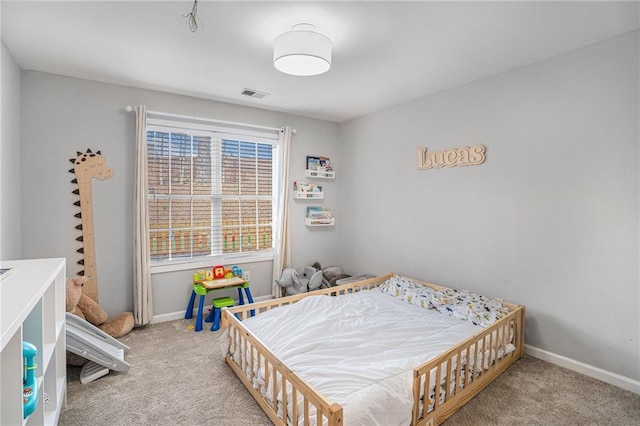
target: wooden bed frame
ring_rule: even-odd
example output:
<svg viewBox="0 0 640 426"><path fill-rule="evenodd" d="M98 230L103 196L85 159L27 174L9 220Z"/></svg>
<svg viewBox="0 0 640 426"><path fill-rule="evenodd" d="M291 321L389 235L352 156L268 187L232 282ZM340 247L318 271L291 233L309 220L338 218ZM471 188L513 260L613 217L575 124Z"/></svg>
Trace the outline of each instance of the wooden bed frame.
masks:
<svg viewBox="0 0 640 426"><path fill-rule="evenodd" d="M274 355L252 332L245 328L241 321L253 314L258 315L273 308L295 303L307 296L323 294L333 296L376 288L394 274L381 276L308 293L223 309L222 316L222 327L230 332L224 360L230 366L275 425L287 425L287 413L292 401L299 401L292 406L293 416L291 423L297 426L299 415L303 416L303 425L320 425L337 426L343 424L343 411L340 405L325 398ZM437 425L443 422L484 388L524 354L524 314L526 309L522 306L503 302L504 306L510 308L511 312L503 318L430 360L413 369L413 389L414 401L411 426ZM274 395L282 390L282 402L275 397L270 400L264 397L259 389L254 389L253 380L258 373L254 362L247 362L244 356L239 362L230 355L231 337L240 350L250 354L264 372L265 388L275 383L277 388L272 390ZM488 367L474 372L470 371L469 363L455 362L467 354L474 354L477 361L486 349L494 355L489 357ZM440 389L441 378L455 375L458 386L451 386L451 380L445 380L444 403L437 394L432 402L426 389ZM515 347L515 351L505 354L497 349L506 347L508 336ZM413 280L437 290L445 287L419 280ZM435 371L435 381L430 377ZM482 360L483 368L488 361ZM292 392L289 398L286 390Z"/></svg>

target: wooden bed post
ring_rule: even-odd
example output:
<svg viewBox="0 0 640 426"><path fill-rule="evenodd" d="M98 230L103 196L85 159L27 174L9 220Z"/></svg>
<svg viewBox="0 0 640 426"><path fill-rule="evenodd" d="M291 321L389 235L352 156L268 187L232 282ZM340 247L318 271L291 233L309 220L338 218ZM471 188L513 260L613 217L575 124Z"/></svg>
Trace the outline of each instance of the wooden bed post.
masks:
<svg viewBox="0 0 640 426"><path fill-rule="evenodd" d="M330 426L343 426L343 410L341 406L337 403L333 403L329 408L330 412L328 417Z"/></svg>
<svg viewBox="0 0 640 426"><path fill-rule="evenodd" d="M518 317L519 324L516 329L519 330L518 343L517 341L518 354L518 358L522 358L524 354L524 346L525 318L525 313L526 309L523 305L521 311L519 318Z"/></svg>

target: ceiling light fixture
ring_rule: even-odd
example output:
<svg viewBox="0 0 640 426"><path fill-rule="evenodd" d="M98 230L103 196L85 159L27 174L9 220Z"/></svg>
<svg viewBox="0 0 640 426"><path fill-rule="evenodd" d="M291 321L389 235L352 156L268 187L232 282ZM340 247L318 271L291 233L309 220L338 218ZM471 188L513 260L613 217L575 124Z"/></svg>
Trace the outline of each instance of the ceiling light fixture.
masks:
<svg viewBox="0 0 640 426"><path fill-rule="evenodd" d="M331 66L332 43L330 39L322 34L318 33L314 25L306 23L302 23L293 26L291 30L278 36L274 41L273 61L275 68L284 73L300 76L311 76L321 74L329 70Z"/></svg>

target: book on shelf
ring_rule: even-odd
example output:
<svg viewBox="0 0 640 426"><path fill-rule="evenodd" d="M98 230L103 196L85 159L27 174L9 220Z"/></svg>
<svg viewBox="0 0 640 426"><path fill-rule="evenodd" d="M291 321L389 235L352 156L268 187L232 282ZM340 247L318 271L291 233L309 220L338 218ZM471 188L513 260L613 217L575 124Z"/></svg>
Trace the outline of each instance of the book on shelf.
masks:
<svg viewBox="0 0 640 426"><path fill-rule="evenodd" d="M306 210L306 217L316 219L321 217L323 211L322 207L316 206L308 206Z"/></svg>
<svg viewBox="0 0 640 426"><path fill-rule="evenodd" d="M326 172L332 172L333 170L331 165L331 161L329 157L319 156L306 156L306 169L309 170L325 173Z"/></svg>
<svg viewBox="0 0 640 426"><path fill-rule="evenodd" d="M323 187L312 183L295 181L294 184L294 191L299 192L315 192L319 193L322 192Z"/></svg>
<svg viewBox="0 0 640 426"><path fill-rule="evenodd" d="M318 206L307 206L307 212L306 217L312 219L316 219L329 220L333 217L332 215L332 211L327 209L323 209L322 207Z"/></svg>
<svg viewBox="0 0 640 426"><path fill-rule="evenodd" d="M329 172L333 171L331 164L330 158L326 157L320 157L319 160L319 165L318 170L323 170L321 171Z"/></svg>
<svg viewBox="0 0 640 426"><path fill-rule="evenodd" d="M307 156L306 159L306 169L311 170L317 170L320 164L320 159L319 157L311 156Z"/></svg>

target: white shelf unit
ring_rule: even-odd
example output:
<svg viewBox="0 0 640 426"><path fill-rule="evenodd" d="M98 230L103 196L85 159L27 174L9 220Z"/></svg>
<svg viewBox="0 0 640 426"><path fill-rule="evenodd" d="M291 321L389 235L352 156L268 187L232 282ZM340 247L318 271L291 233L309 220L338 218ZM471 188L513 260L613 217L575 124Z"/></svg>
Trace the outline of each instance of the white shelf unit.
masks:
<svg viewBox="0 0 640 426"><path fill-rule="evenodd" d="M332 179L336 178L335 177L335 171L331 170L332 171L314 170L306 169L305 172L305 176L311 178Z"/></svg>
<svg viewBox="0 0 640 426"><path fill-rule="evenodd" d="M12 273L0 281L0 378L0 425L56 425L65 400L66 388L66 360L65 299L66 263L65 258L10 261L0 261L0 268L13 268ZM27 341L35 345L37 349L35 375L37 380L39 401L35 410L29 417L23 419L22 387L24 362L22 354L22 341ZM44 393L49 397L45 405Z"/></svg>
<svg viewBox="0 0 640 426"><path fill-rule="evenodd" d="M335 225L335 218L328 219L316 218L305 218L305 225L308 226L312 227L325 226L331 226Z"/></svg>

